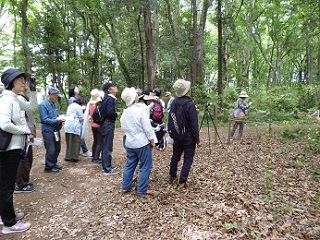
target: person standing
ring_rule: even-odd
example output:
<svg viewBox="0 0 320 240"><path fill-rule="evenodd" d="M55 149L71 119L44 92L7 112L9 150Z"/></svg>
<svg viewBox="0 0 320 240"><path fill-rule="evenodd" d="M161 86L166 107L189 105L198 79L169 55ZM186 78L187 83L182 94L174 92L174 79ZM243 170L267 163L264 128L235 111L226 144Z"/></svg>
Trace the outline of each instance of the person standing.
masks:
<svg viewBox="0 0 320 240"><path fill-rule="evenodd" d="M68 105L69 105L73 103L76 99L77 96L79 96L80 90L78 86L74 84L73 84L69 87L68 96L69 94ZM86 143L84 138L81 138L81 142L82 156L86 157L90 157L92 156L92 152L88 150Z"/></svg>
<svg viewBox="0 0 320 240"><path fill-rule="evenodd" d="M117 117L120 116L120 112L117 112L115 108L117 98L116 97L118 90L116 85L112 82L108 82L103 85L103 90L105 94L105 97L102 103L102 112L104 117L104 121L101 127L101 132L103 141L102 146L102 162L103 172L107 175L114 175L120 173L112 164L113 143L114 139L115 123Z"/></svg>
<svg viewBox="0 0 320 240"><path fill-rule="evenodd" d="M243 114L244 117L246 113L245 111L250 108L250 107L252 103L251 101L247 106L245 103L245 99L249 97L245 91L242 91L239 96L236 102L235 103L234 109L235 109L234 113L234 117L235 119L233 125L231 129L231 139L232 139L239 125L238 138L236 139L241 140L243 134L244 124L244 118L240 120L236 120L237 115Z"/></svg>
<svg viewBox="0 0 320 240"><path fill-rule="evenodd" d="M171 93L172 92L167 92L165 93L165 97L169 98L168 99L168 102L166 108L166 112L168 112L169 114L171 107L172 103L174 99L174 98Z"/></svg>
<svg viewBox="0 0 320 240"><path fill-rule="evenodd" d="M70 116L74 116L74 118L72 119L68 119L66 120L64 125L66 140L66 148L65 161L68 161L75 162L79 161L79 157L81 142L81 138L82 124L84 119L83 116L83 112L82 107L85 103L85 99L81 96L77 96L74 102L68 106L67 111L67 117Z"/></svg>
<svg viewBox="0 0 320 240"><path fill-rule="evenodd" d="M173 184L178 183L177 189L180 190L187 188L187 182L190 170L193 163L195 152L196 146L200 147L199 129L198 122L198 118L195 105L189 95L190 93L191 82L182 79L178 79L174 84L173 87L176 93L177 98L174 99L172 104L171 111L174 111L173 108L178 105L182 107L184 111L186 120L186 130L183 139L178 138L174 138L173 149L170 165L170 183ZM177 172L178 164L182 155L184 152L184 158L179 179L177 177Z"/></svg>
<svg viewBox="0 0 320 240"><path fill-rule="evenodd" d="M152 156L151 149L155 146L154 141L154 132L150 124L149 116L146 113L146 108L138 104L139 98L134 88L125 88L120 96L126 104L126 108L120 119L121 127L125 134L125 147L127 154L127 158L123 173L122 192L125 193L132 191L132 185L134 172L139 162L140 162L139 180L137 190L137 195L143 195L148 193L148 181L152 166Z"/></svg>
<svg viewBox="0 0 320 240"><path fill-rule="evenodd" d="M21 193L27 192L31 192L35 191L34 185L30 182L30 172L32 167L33 159L33 151L32 146L31 144L28 148L26 155L23 159L21 159L19 163L17 175L15 188L15 192L23 192ZM31 133L28 137L30 142L33 142L35 137L36 137L36 125L35 120L33 115L33 111L34 109L31 110L21 111L21 120L24 125L29 128ZM30 98L29 93L29 88L26 84L24 91L20 94L18 96L19 101L28 102ZM37 107L35 104L35 108ZM35 79L32 80L35 81Z"/></svg>
<svg viewBox="0 0 320 240"><path fill-rule="evenodd" d="M91 97L87 105L84 118L85 119L84 121L82 134L86 136L87 130L87 122L89 121L89 117L91 119L90 124L93 136L92 153L92 163L96 163L101 164L102 162L100 155L101 155L102 145L102 138L100 125L95 123L92 119L92 116L94 111L96 107L102 103L103 95L98 89L93 89L90 93Z"/></svg>
<svg viewBox="0 0 320 240"><path fill-rule="evenodd" d="M30 76L28 73L24 73L13 68L9 68L2 73L1 80L5 88L0 98L0 126L3 131L11 133L12 137L8 146L6 149L0 150L0 220L3 225L2 232L3 234L7 234L27 231L31 227L30 223L20 221L26 215L21 212L15 212L13 201L13 194L15 187L15 183L17 175L17 171L20 160L20 156L25 145L26 138L26 134L30 134L30 129L22 124L21 119L21 110L32 110L37 105L36 92L36 85L35 81L30 81L29 85L31 90L30 95L30 102L20 101L17 98L18 94L24 91L26 83Z"/></svg>
<svg viewBox="0 0 320 240"><path fill-rule="evenodd" d="M58 88L54 87L50 87L48 94L48 97L42 101L39 105L39 110L41 125L41 129L43 137L45 147L46 151L45 158L45 167L44 171L46 172L57 173L63 168L57 164L58 159L61 149L61 138L60 131L62 127L62 123L66 120L59 117L59 112L56 103L59 97L62 97Z"/></svg>

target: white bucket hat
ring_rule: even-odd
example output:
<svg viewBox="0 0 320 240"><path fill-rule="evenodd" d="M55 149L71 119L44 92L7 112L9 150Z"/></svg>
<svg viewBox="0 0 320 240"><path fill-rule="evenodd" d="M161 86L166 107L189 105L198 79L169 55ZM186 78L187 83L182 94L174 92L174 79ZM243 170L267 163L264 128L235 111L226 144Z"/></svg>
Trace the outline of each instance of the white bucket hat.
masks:
<svg viewBox="0 0 320 240"><path fill-rule="evenodd" d="M191 82L189 81L187 81L183 79L179 79L174 83L173 87L176 93L177 97L181 97L187 94L190 88L191 84Z"/></svg>
<svg viewBox="0 0 320 240"><path fill-rule="evenodd" d="M122 100L126 103L126 106L130 106L134 101L137 95L136 91L134 87L130 87L132 88L125 88L122 92L121 96Z"/></svg>
<svg viewBox="0 0 320 240"><path fill-rule="evenodd" d="M90 101L90 102L95 103L102 100L101 96L100 95L100 91L97 89L93 89L90 93L91 96Z"/></svg>
<svg viewBox="0 0 320 240"><path fill-rule="evenodd" d="M239 96L239 98L248 98L249 97L245 91L242 91Z"/></svg>

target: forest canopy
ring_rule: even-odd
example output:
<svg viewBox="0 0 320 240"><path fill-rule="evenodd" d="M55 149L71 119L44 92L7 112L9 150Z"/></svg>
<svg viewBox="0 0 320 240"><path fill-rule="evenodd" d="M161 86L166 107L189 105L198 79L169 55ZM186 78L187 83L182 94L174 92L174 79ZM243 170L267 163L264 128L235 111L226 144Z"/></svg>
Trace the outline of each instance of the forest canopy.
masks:
<svg viewBox="0 0 320 240"><path fill-rule="evenodd" d="M153 0L94 0L90 1L48 0L0 0L0 69L15 67L29 72L37 76L39 86L45 88L56 84L64 93L71 84L81 85L83 94L87 94L94 87L100 88L104 81L115 81L119 87L132 86L144 89L157 87L172 91L172 83L179 78L190 80L193 86L192 95L199 101L216 101L222 107L228 107L241 90L246 90L255 101L261 101L261 108L269 108L263 99L272 96L277 99L282 98L286 108L293 110L311 111L319 108L320 56L320 0L286 0L250 1L171 0L157 1ZM280 91L285 95L279 96Z"/></svg>

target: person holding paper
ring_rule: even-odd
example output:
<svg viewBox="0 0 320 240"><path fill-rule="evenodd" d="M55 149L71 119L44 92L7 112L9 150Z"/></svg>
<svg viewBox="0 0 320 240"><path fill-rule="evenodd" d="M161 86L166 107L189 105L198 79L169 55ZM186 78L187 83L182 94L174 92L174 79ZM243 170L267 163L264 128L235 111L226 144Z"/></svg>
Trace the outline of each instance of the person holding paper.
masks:
<svg viewBox="0 0 320 240"><path fill-rule="evenodd" d="M82 124L84 119L83 116L82 106L85 104L85 100L82 96L78 96L74 99L76 100L68 106L67 111L65 125L64 125L66 140L66 148L65 161L77 162L79 160L79 156L81 143L81 138Z"/></svg>
<svg viewBox="0 0 320 240"><path fill-rule="evenodd" d="M66 120L62 117L59 117L59 112L56 103L59 97L62 97L58 88L54 87L50 87L48 97L42 101L39 105L39 110L41 125L41 129L43 137L46 150L45 159L45 167L44 171L50 173L57 173L63 168L57 164L59 154L61 150L60 131L62 127L62 123Z"/></svg>

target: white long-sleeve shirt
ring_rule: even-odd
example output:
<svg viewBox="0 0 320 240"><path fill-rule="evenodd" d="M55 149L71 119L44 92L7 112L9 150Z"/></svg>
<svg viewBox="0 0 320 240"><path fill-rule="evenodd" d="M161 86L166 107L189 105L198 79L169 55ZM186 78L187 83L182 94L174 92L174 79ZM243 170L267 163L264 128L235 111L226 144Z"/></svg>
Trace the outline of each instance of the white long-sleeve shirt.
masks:
<svg viewBox="0 0 320 240"><path fill-rule="evenodd" d="M145 146L150 143L151 140L154 139L155 134L151 126L149 117L146 113L146 108L145 108L138 104L132 104L125 109L120 119L121 128L124 132L126 136L125 146L129 148L137 149Z"/></svg>

